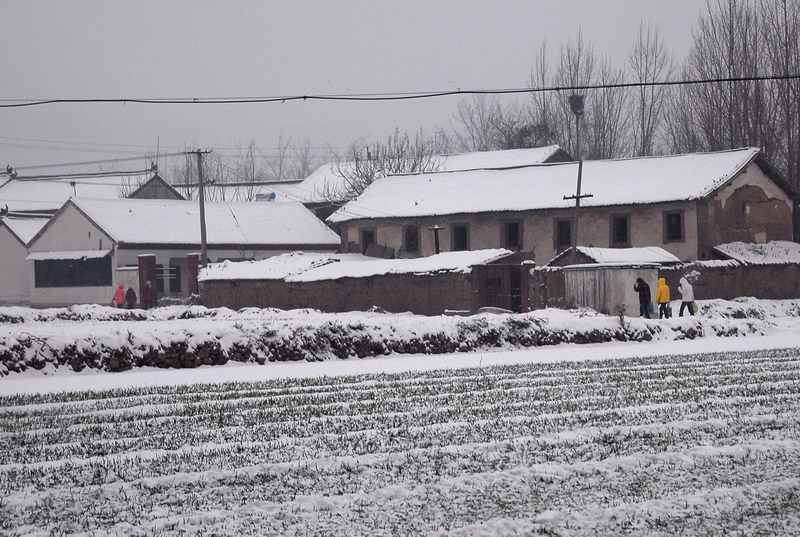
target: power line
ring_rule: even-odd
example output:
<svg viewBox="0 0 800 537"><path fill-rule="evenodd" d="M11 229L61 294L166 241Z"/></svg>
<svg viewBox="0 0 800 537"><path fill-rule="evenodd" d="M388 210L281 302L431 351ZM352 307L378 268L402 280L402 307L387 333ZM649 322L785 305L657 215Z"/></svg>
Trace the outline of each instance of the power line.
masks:
<svg viewBox="0 0 800 537"><path fill-rule="evenodd" d="M49 180L53 182L70 182L69 179L90 178L95 177L97 178L131 176L138 176L147 175L155 172L151 167L143 170L116 171L100 172L91 172L68 174L37 175L33 176L17 176L12 179L22 182L33 182ZM86 184L98 184L96 183L83 183Z"/></svg>
<svg viewBox="0 0 800 537"><path fill-rule="evenodd" d="M689 79L669 81L636 82L604 84L574 85L516 88L450 90L411 92L390 92L350 94L320 94L253 97L190 97L168 98L138 98L130 97L108 98L94 98L8 99L14 102L0 104L0 108L18 108L60 104L94 103L99 104L230 104L283 103L297 101L348 101L355 102L416 100L454 96L480 95L523 94L550 92L585 91L590 90L693 85L744 82L794 80L800 79L800 74L788 74L741 77L725 77L705 79Z"/></svg>
<svg viewBox="0 0 800 537"><path fill-rule="evenodd" d="M137 161L138 160L151 160L155 158L155 154L151 155L143 155L136 157L126 157L114 159L105 159L88 161L47 164L14 167L15 170L27 170L77 166L112 163ZM185 156L187 152L177 152L173 153L160 154L158 158L178 156Z"/></svg>

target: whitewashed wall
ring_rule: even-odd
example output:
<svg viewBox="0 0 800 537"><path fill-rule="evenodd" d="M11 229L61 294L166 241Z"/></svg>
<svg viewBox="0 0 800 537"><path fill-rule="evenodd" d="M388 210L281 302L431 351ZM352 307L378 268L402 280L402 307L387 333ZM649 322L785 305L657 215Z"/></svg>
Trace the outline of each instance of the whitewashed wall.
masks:
<svg viewBox="0 0 800 537"><path fill-rule="evenodd" d="M28 249L4 226L0 225L0 304L7 305L24 305L30 302L30 291L28 269L26 258Z"/></svg>

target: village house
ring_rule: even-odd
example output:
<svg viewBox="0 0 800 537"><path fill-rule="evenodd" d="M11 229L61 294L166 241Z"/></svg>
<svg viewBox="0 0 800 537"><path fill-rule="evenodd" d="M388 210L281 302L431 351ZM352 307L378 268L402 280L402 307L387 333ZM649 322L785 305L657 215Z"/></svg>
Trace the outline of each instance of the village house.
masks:
<svg viewBox="0 0 800 537"><path fill-rule="evenodd" d="M0 305L12 305L27 304L30 298L29 269L26 259L28 252L28 245L31 240L48 221L48 217L39 217L33 216L19 217L4 216L0 218Z"/></svg>
<svg viewBox="0 0 800 537"><path fill-rule="evenodd" d="M659 246L682 260L709 259L715 245L734 241L759 242L793 239L793 203L790 188L755 147L736 150L667 156L588 161L583 163L582 192L593 196L582 200L577 237L579 245L618 248ZM575 230L574 201L563 198L576 192L578 163L572 162L502 168L399 175L376 180L363 194L331 215L327 221L338 227L346 250L363 252L376 245L400 257L428 256L436 252L437 234L439 251L503 248L517 250L541 266L572 245Z"/></svg>
<svg viewBox="0 0 800 537"><path fill-rule="evenodd" d="M288 200L302 202L323 220L331 215L348 198L347 174L352 172L354 164L349 161L327 163L319 167L306 178L298 184L275 189L275 201ZM572 160L568 153L555 144L543 147L475 152L449 155L437 155L430 158L431 170L442 171L450 171L483 168L501 168L542 163L564 162Z"/></svg>
<svg viewBox="0 0 800 537"><path fill-rule="evenodd" d="M148 174L76 177L20 178L12 178L0 184L0 209L7 213L36 214L53 215L69 198L108 199L132 198L137 199L169 199L180 200L184 197L157 173Z"/></svg>
<svg viewBox="0 0 800 537"><path fill-rule="evenodd" d="M190 201L121 199L113 200L72 199L67 201L29 243L30 303L35 306L52 306L82 303L109 304L117 282L132 287L139 293L138 265L140 256L155 255L155 287L160 296L182 297L189 293L193 275L186 256L200 251L200 221L198 204ZM238 204L206 203L208 256L211 261L260 259L295 250L336 251L340 241L339 236L299 203L256 203Z"/></svg>
<svg viewBox="0 0 800 537"><path fill-rule="evenodd" d="M71 198L81 198L100 200L113 200L125 197L137 199L183 199L181 195L157 173L145 174L81 177L11 178L0 184L0 217L3 222L0 226L0 304L29 304L31 287L27 260L28 244L33 237L45 224L48 218L55 213Z"/></svg>

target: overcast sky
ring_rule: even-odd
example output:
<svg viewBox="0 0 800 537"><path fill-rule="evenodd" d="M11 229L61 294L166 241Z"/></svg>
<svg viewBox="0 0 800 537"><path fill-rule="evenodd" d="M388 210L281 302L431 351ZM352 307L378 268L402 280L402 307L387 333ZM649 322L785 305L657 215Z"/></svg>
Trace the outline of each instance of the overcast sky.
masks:
<svg viewBox="0 0 800 537"><path fill-rule="evenodd" d="M512 87L526 86L533 58L544 39L553 50L581 30L594 47L622 65L642 19L658 24L672 53L681 56L688 50L692 27L702 7L702 0L523 0L283 1L68 1L0 0L0 50L0 98L62 97L198 97ZM429 130L447 125L458 98L398 103L303 103L227 105L164 105L72 104L23 109L0 109L0 164L24 165L122 156L154 148L158 138L162 148L192 144L216 148L246 146L253 139L266 155L273 151L280 137L311 141L321 152L325 146L343 147L355 139L387 135L396 127Z"/></svg>

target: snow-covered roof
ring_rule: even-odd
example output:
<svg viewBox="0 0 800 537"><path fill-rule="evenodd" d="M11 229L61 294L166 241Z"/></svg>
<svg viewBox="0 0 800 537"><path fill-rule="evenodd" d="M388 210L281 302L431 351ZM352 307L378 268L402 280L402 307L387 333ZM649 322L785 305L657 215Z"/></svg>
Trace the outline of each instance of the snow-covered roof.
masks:
<svg viewBox="0 0 800 537"><path fill-rule="evenodd" d="M563 199L564 195L575 194L578 164L573 162L535 165L508 169L477 170L393 176L376 180L361 196L345 205L328 218L333 223L363 218L431 216L449 214L565 208L574 206L574 201ZM582 193L594 195L581 201L584 206L624 205L698 199L705 197L734 177L758 155L760 150L755 147L736 150L667 156L588 161L583 164Z"/></svg>
<svg viewBox="0 0 800 537"><path fill-rule="evenodd" d="M300 203L279 203L256 202L235 204L205 203L208 245L316 245L335 246L340 243L340 237ZM96 200L78 199L67 202L73 204L118 243L187 244L199 245L200 239L199 205L194 201L121 199L113 200Z"/></svg>
<svg viewBox="0 0 800 537"><path fill-rule="evenodd" d="M152 179L153 175L149 173L140 175L126 175L102 177L72 178L58 178L39 180L12 179L0 186L0 206L7 205L10 211L30 211L53 212L58 210L69 198L111 199L118 199L133 192L141 185Z"/></svg>
<svg viewBox="0 0 800 537"><path fill-rule="evenodd" d="M380 259L348 261L326 264L302 273L287 277L286 281L297 282L302 282L326 280L333 280L343 278L360 278L390 274L426 274L438 272L448 272L469 273L472 266L485 264L493 262L513 254L510 250L500 249L488 249L484 250L446 252L426 257L407 259Z"/></svg>
<svg viewBox="0 0 800 537"><path fill-rule="evenodd" d="M42 229L50 218L28 217L7 217L0 218L0 222L5 226L22 242L27 245L36 234Z"/></svg>
<svg viewBox="0 0 800 537"><path fill-rule="evenodd" d="M345 261L350 262L375 260L373 258L357 254L345 254L310 252L299 251L270 257L266 259L254 261L226 261L210 264L205 268L201 270L198 277L199 281L212 280L251 280L256 279L281 280L293 275L302 273L325 264Z"/></svg>
<svg viewBox="0 0 800 537"><path fill-rule="evenodd" d="M332 254L295 252L272 257L260 261L248 262L227 262L212 264L201 272L199 280L280 279L290 282L303 282L367 277L390 274L426 274L438 272L448 272L469 273L472 266L489 263L503 258L514 253L504 249L488 249L471 251L447 252L427 257L411 259L382 259L369 257L358 254Z"/></svg>
<svg viewBox="0 0 800 537"><path fill-rule="evenodd" d="M295 181L284 181L257 185L217 184L206 187L206 200L214 202L239 202L262 201L293 201L306 202L308 196L302 195L302 191L297 188L300 183L300 179ZM191 199L198 199L197 187L191 187L188 192ZM181 193L187 190L181 188Z"/></svg>
<svg viewBox="0 0 800 537"><path fill-rule="evenodd" d="M800 244L789 241L774 241L766 243L755 243L735 242L723 244L713 247L717 252L730 259L735 260L743 264L758 265L793 264L800 263Z"/></svg>
<svg viewBox="0 0 800 537"><path fill-rule="evenodd" d="M659 247L610 248L585 247L580 246L576 249L582 254L593 260L595 263L606 264L632 263L636 264L647 263L679 263L680 259L664 249ZM572 250L568 249L558 255L549 262L552 263L558 259L568 254Z"/></svg>
<svg viewBox="0 0 800 537"><path fill-rule="evenodd" d="M432 169L438 171L451 171L484 168L498 168L513 167L547 162L551 158L562 150L557 144L542 147L519 149L488 151L436 156L432 160ZM340 195L344 193L345 187L345 180L341 175L340 170L352 169L353 164L349 161L340 163L327 163L318 168L291 191L293 196L299 196L304 197L300 201L315 203L327 201L326 194Z"/></svg>

